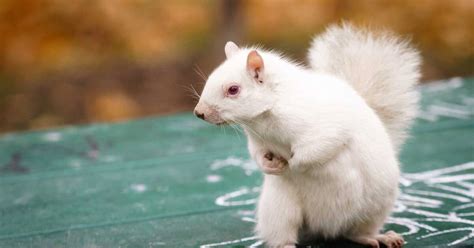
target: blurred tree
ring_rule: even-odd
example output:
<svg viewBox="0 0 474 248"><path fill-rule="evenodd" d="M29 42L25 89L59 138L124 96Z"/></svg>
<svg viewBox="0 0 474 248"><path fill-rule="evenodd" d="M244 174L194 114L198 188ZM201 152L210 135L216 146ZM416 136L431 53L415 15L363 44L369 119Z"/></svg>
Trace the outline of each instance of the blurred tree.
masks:
<svg viewBox="0 0 474 248"><path fill-rule="evenodd" d="M256 43L284 51L303 61L308 43L314 34L322 31L326 25L345 19L359 24L390 29L413 39L413 43L421 49L424 60L423 74L425 80L455 76L473 76L474 45L474 0L435 1L431 0L362 0L358 1L342 0L260 0L196 1L186 0L166 1L132 0L111 1L107 0L77 0L73 1L53 0L0 0L0 132L4 131L46 127L64 124L127 119L145 115L172 113L191 109L194 103L186 89L191 83L200 89L198 82L205 81L194 72L200 70L207 74L224 58L223 46L227 40L233 40L242 45Z"/></svg>

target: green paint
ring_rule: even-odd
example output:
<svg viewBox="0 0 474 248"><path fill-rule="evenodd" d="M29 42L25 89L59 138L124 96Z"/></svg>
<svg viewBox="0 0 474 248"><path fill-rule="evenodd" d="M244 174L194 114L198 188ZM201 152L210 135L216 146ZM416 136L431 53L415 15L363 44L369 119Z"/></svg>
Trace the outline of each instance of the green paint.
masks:
<svg viewBox="0 0 474 248"><path fill-rule="evenodd" d="M102 124L45 131L10 134L0 137L0 247L127 247L192 246L236 240L232 245L249 245L258 241L252 237L254 203L262 175L248 159L245 137L230 128L220 128L209 125L188 114L146 119L112 125ZM422 87L422 114L412 132L413 136L405 146L401 158L404 174L402 203L385 228L407 233L410 226L414 234L406 235L407 247L434 246L443 247L472 233L474 229L474 207L459 207L474 205L474 164L474 83L473 79L463 80L455 79L446 84L434 84ZM448 176L465 175L454 182L442 182L453 178L433 175L423 178L420 173L462 164L461 168ZM321 243L319 247L356 246L343 241ZM460 245L474 245L474 237L462 241ZM459 219L448 219L449 212L457 212ZM234 198L221 197L236 191ZM431 192L443 194L435 196L422 195ZM449 233L436 235L438 231L449 231ZM393 222L405 222L401 226Z"/></svg>

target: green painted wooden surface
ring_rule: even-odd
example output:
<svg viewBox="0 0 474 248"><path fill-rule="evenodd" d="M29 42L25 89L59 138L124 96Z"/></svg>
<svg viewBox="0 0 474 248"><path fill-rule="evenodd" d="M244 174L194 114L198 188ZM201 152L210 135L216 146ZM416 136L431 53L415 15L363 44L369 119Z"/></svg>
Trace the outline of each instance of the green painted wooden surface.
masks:
<svg viewBox="0 0 474 248"><path fill-rule="evenodd" d="M104 124L4 135L0 139L0 247L178 247L212 244L243 245L260 244L252 235L254 205L261 181L261 174L248 158L244 137L231 129L211 126L195 118L189 113L167 117L140 120L117 124ZM436 83L423 87L422 113L402 154L403 176L401 182L402 194L392 217L385 227L405 234L408 247L437 246L473 246L474 239L474 80L451 79L446 83ZM339 241L335 243L319 243L319 247L348 246L347 242Z"/></svg>

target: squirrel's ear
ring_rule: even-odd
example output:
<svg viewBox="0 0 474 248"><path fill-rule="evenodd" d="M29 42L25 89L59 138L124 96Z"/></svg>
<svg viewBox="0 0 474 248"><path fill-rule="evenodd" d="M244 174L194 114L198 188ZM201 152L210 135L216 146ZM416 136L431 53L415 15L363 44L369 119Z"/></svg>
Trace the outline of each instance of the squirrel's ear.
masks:
<svg viewBox="0 0 474 248"><path fill-rule="evenodd" d="M225 46L225 50L226 58L228 59L233 56L237 51L238 53L239 48L234 42L230 41L228 41Z"/></svg>
<svg viewBox="0 0 474 248"><path fill-rule="evenodd" d="M248 55L247 62L247 68L252 77L256 79L257 81L261 83L263 82L263 78L262 78L264 66L264 62L262 58L256 50L252 50Z"/></svg>

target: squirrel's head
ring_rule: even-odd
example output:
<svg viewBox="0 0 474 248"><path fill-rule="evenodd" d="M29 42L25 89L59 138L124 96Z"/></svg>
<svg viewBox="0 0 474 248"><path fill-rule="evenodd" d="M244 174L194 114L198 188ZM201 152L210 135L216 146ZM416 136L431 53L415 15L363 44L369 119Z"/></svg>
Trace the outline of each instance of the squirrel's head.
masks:
<svg viewBox="0 0 474 248"><path fill-rule="evenodd" d="M256 49L240 48L233 42L228 42L225 46L225 52L227 59L217 68L210 74L204 88L199 101L194 110L195 115L200 118L213 124L237 123L241 123L249 121L270 109L274 101L271 92L271 86L266 75L264 58L262 56L262 52L259 53Z"/></svg>

